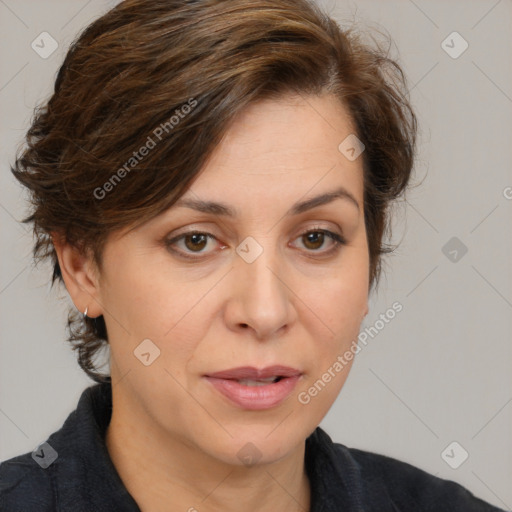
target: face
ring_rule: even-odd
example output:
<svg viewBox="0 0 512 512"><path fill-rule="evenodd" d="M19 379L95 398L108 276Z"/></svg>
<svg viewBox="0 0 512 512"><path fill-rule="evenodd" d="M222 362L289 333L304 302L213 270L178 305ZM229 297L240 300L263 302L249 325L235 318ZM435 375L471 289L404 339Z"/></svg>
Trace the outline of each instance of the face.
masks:
<svg viewBox="0 0 512 512"><path fill-rule="evenodd" d="M286 97L280 100L269 100L252 105L238 117L209 161L177 205L133 231L115 232L106 245L96 295L97 305L106 322L110 340L112 377L119 403L133 411L133 421L156 436L184 444L227 463L241 464L246 451L262 463L278 460L301 444L322 420L341 389L353 361L339 360L356 340L363 317L367 312L369 261L363 209L363 180L362 157L350 162L337 148L354 130L346 111L334 97ZM226 208L195 209L192 201L221 203ZM329 201L307 201L336 192L340 193Z"/></svg>

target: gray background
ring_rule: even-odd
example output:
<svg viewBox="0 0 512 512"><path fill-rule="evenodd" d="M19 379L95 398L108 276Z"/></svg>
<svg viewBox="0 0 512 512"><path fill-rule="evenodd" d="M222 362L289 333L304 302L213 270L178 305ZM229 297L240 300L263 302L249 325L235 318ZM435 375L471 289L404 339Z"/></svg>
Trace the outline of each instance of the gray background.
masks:
<svg viewBox="0 0 512 512"><path fill-rule="evenodd" d="M512 2L505 0L477 1L375 0L355 1L326 0L322 2L344 27L355 21L363 28L387 30L396 44L391 53L399 58L409 79L411 96L418 114L421 130L415 182L425 181L407 193L407 201L397 205L393 242L401 241L399 248L387 261L380 289L371 299L370 312L361 329L372 325L397 300L404 309L360 351L346 385L322 425L337 442L402 459L441 477L457 481L482 498L510 511L512 504L512 450L511 321L512 315L511 230L512 186L511 162L512 122ZM0 68L0 130L1 150L0 223L2 231L0 278L0 461L32 450L62 425L85 387L93 384L79 368L65 338L66 310L70 302L64 289L49 291L49 267L32 268L30 230L18 222L25 214L24 195L8 170L29 123L33 107L50 95L55 75L68 46L78 32L116 2L110 0L0 1ZM45 30L60 44L52 55L44 60L31 47L32 41ZM469 453L469 458L455 470L440 455L454 440ZM441 44L454 30L470 45L458 58L451 58ZM454 236L467 247L468 253L446 256L442 248ZM447 39L452 53L462 48L460 39ZM460 447L450 453L452 463L460 459Z"/></svg>

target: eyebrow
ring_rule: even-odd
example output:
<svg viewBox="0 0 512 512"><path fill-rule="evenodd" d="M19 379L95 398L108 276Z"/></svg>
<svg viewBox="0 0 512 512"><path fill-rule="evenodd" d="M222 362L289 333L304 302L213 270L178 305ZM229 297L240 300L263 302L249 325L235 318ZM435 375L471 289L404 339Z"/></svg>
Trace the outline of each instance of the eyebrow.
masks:
<svg viewBox="0 0 512 512"><path fill-rule="evenodd" d="M359 212L360 205L353 195L349 191L342 187L329 192L325 193L306 200L295 203L286 213L285 216L293 216L323 205L330 203L337 199L345 200L356 207ZM196 210L200 212L216 215L231 217L235 217L239 214L237 210L225 204L216 202L183 198L175 202L175 206L181 206Z"/></svg>

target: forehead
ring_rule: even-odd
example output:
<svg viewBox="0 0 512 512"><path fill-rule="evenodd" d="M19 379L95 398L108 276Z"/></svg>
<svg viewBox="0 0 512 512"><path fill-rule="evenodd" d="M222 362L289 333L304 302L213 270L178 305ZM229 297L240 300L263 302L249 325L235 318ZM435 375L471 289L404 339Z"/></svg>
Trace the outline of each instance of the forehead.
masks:
<svg viewBox="0 0 512 512"><path fill-rule="evenodd" d="M266 100L252 104L237 117L190 188L176 205L214 198L231 197L242 207L251 199L262 204L271 200L295 204L300 199L326 192L335 191L349 199L355 199L352 203L362 201L362 156L350 161L340 149L340 144L348 137L354 135L353 123L345 107L334 96L289 96L276 100ZM236 214L235 207L225 214Z"/></svg>
<svg viewBox="0 0 512 512"><path fill-rule="evenodd" d="M269 100L252 104L236 118L206 163L185 192L171 207L141 225L120 230L114 238L121 238L130 232L148 228L163 226L176 215L180 222L204 219L204 214L249 225L251 229L266 230L266 226L274 226L280 220L292 219L316 207L334 209L355 227L364 216L363 156L350 160L339 149L340 144L354 133L352 121L343 105L334 97L290 97L279 100Z"/></svg>
<svg viewBox="0 0 512 512"><path fill-rule="evenodd" d="M339 143L347 136L354 133L353 122L347 110L338 99L331 95L321 96L307 96L289 95L276 100L264 100L252 104L237 116L213 154L217 165L228 165L233 161L245 160L248 166L253 161L259 165L263 161L268 161L272 166L287 169L287 162L297 164L293 157L300 156L304 167L311 163L315 165L320 155L326 151L328 155L336 154Z"/></svg>

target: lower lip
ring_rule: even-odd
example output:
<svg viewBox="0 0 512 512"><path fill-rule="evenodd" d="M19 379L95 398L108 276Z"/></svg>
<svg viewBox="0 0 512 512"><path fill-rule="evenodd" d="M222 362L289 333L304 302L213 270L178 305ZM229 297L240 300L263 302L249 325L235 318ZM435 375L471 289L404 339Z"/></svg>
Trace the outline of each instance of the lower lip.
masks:
<svg viewBox="0 0 512 512"><path fill-rule="evenodd" d="M210 377L205 377L218 391L239 407L250 410L259 410L268 409L276 406L290 395L299 380L300 375L290 377L286 377L277 382L258 386L249 386L243 385L235 380L225 379Z"/></svg>

